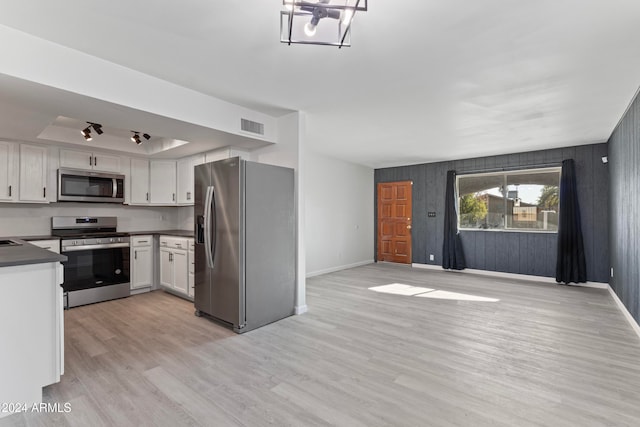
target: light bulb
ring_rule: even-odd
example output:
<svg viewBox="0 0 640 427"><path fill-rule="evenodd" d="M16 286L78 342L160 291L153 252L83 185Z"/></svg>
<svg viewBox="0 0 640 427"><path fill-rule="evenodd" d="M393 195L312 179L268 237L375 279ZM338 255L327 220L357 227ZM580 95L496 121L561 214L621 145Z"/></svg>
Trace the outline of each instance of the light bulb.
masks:
<svg viewBox="0 0 640 427"><path fill-rule="evenodd" d="M342 23L346 26L348 26L350 23L354 15L354 11L350 9L344 9L342 15Z"/></svg>
<svg viewBox="0 0 640 427"><path fill-rule="evenodd" d="M310 37L314 36L316 32L316 25L315 25L310 22L309 22L305 24L304 29L305 34Z"/></svg>

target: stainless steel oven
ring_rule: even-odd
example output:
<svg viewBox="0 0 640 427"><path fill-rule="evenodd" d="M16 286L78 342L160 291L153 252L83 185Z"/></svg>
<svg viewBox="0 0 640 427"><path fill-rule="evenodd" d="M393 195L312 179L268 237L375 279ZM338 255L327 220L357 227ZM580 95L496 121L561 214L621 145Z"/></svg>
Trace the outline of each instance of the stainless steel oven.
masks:
<svg viewBox="0 0 640 427"><path fill-rule="evenodd" d="M118 298L130 296L130 259L129 236L124 233L117 233L117 217L53 217L52 222L52 234L61 237L61 253L69 258L64 264L64 280L63 287L65 292L67 308Z"/></svg>

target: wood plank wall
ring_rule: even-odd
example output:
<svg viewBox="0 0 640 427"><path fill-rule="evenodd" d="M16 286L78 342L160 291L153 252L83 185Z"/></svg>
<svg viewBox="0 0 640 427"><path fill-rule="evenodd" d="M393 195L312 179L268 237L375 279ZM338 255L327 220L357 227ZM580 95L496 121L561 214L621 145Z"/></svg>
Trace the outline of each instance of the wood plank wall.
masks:
<svg viewBox="0 0 640 427"><path fill-rule="evenodd" d="M610 194L611 262L614 272L610 282L613 289L635 319L640 323L640 185L640 98L636 98L613 133L609 141Z"/></svg>
<svg viewBox="0 0 640 427"><path fill-rule="evenodd" d="M412 235L413 263L441 265L442 257L443 228L446 172L452 168L460 174L466 171L487 170L504 167L526 167L540 164L557 163L572 157L576 163L577 181L589 281L607 282L609 277L608 226L608 167L602 163L601 157L607 155L607 144L597 144L514 154L379 169L375 170L375 183L405 180L413 180L413 222ZM555 276L557 234L517 232L475 231L462 231L461 235L467 261L467 268L551 277ZM436 218L427 218L428 211L436 212ZM435 261L429 261L429 254L435 255Z"/></svg>

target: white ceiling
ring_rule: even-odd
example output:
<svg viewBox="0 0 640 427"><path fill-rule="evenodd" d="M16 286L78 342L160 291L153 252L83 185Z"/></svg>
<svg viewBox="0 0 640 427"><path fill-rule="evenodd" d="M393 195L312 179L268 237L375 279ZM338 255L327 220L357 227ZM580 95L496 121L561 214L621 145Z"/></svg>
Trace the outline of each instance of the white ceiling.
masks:
<svg viewBox="0 0 640 427"><path fill-rule="evenodd" d="M228 101L275 116L298 110L306 113L306 142L315 150L350 161L376 167L533 150L606 141L640 84L640 1L634 0L446 0L369 1L369 11L355 17L351 48L279 44L279 0L193 0L171 1L145 0L68 0L61 2L26 0L3 0L0 7L1 24L165 80ZM10 78L0 78L0 136L31 140L58 116L74 117L63 96L44 107L35 102L42 91L55 99L55 93L34 85L17 92ZM87 99L96 114L112 115L113 106ZM183 138L190 133L186 124L175 124L186 128L165 137ZM197 129L201 137L211 130ZM120 127L130 130L130 122Z"/></svg>

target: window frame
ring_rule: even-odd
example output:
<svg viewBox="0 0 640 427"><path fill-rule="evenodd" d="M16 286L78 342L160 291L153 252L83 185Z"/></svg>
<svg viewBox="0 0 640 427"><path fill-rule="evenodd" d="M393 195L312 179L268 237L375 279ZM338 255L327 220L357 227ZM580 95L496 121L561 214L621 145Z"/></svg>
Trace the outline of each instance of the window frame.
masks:
<svg viewBox="0 0 640 427"><path fill-rule="evenodd" d="M507 214L504 215L502 228L470 228L462 227L460 221L460 206L459 179L464 178L492 175L497 176L502 176L504 188L508 188L507 177L510 175L520 175L533 173L558 172L558 191L560 195L560 189L562 166L551 166L549 167L538 167L526 168L526 167L510 169L502 169L493 171L464 173L456 174L456 207L457 225L459 231L484 232L501 232L532 233L557 234L558 230L526 229L528 228L507 228ZM507 212L508 197L505 195L503 199L505 207L505 212ZM559 206L558 208L558 216L559 214Z"/></svg>

